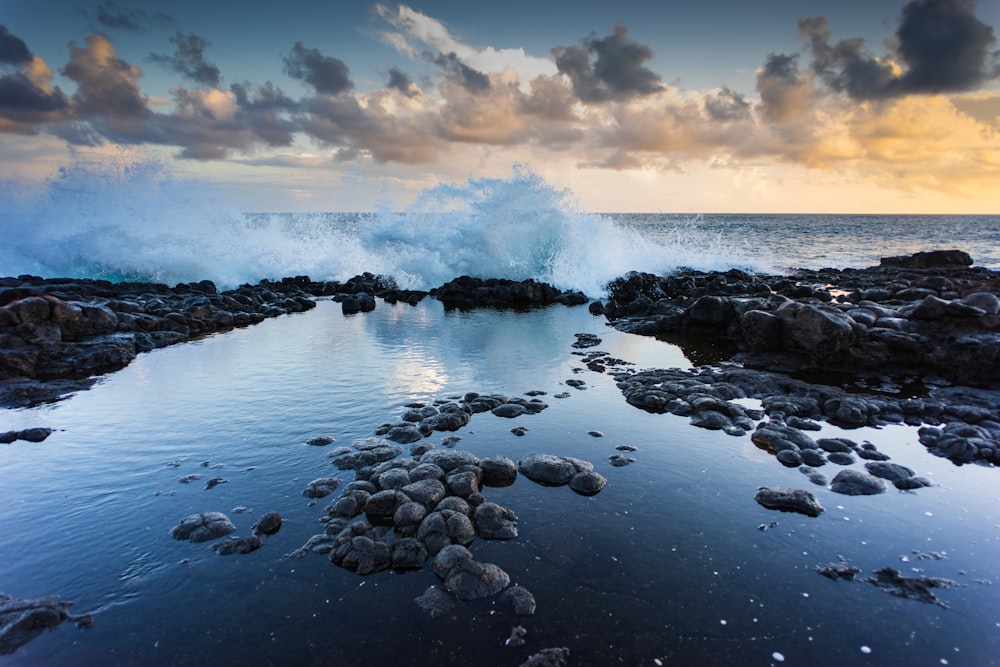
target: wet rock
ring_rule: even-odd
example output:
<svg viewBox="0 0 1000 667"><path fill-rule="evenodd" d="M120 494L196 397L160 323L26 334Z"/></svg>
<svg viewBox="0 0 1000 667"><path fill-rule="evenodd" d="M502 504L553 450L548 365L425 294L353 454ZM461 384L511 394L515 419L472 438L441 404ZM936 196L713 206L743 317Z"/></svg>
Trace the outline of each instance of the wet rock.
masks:
<svg viewBox="0 0 1000 667"><path fill-rule="evenodd" d="M461 466L448 474L446 478L446 483L451 494L464 498L467 498L480 492L480 481L482 474L481 470L475 466Z"/></svg>
<svg viewBox="0 0 1000 667"><path fill-rule="evenodd" d="M908 478L893 480L893 483L896 488L900 490L914 490L931 486L931 482L925 478L921 477L910 477Z"/></svg>
<svg viewBox="0 0 1000 667"><path fill-rule="evenodd" d="M584 349L594 347L600 345L602 341L600 337L594 334L586 333L577 333L575 336L577 340L572 345L573 348Z"/></svg>
<svg viewBox="0 0 1000 667"><path fill-rule="evenodd" d="M389 429L385 436L389 440L400 443L405 444L416 442L422 439L424 435L417 426L409 423L395 426Z"/></svg>
<svg viewBox="0 0 1000 667"><path fill-rule="evenodd" d="M567 484L578 471L577 466L567 458L552 455L538 454L531 454L521 458L518 462L518 471L536 483L551 486L559 486Z"/></svg>
<svg viewBox="0 0 1000 667"><path fill-rule="evenodd" d="M424 542L430 554L435 555L445 547L452 544L461 545L467 545L475 539L476 533L473 523L467 515L453 510L443 509L434 511L427 515L420 525L417 532L417 538Z"/></svg>
<svg viewBox="0 0 1000 667"><path fill-rule="evenodd" d="M365 504L364 510L369 521L373 524L384 524L391 523L398 509L405 504L412 501L404 492L397 490L384 490L371 495Z"/></svg>
<svg viewBox="0 0 1000 667"><path fill-rule="evenodd" d="M485 486L498 487L505 487L513 484L517 476L517 465L509 458L504 456L496 455L483 458L480 462L479 466L482 473L482 483Z"/></svg>
<svg viewBox="0 0 1000 667"><path fill-rule="evenodd" d="M949 267L962 267L972 265L973 261L969 254L960 250L937 250L933 251L919 252L910 255L885 257L880 259L880 266L887 267L914 268Z"/></svg>
<svg viewBox="0 0 1000 667"><path fill-rule="evenodd" d="M777 460L787 467L798 467L803 463L803 459L799 451L789 449L778 451L775 457Z"/></svg>
<svg viewBox="0 0 1000 667"><path fill-rule="evenodd" d="M874 476L888 481L895 484L895 482L911 478L915 475L914 471L904 466L884 461L872 461L865 464L865 468Z"/></svg>
<svg viewBox="0 0 1000 667"><path fill-rule="evenodd" d="M421 464L431 464L439 466L446 474L457 468L464 465L469 465L478 466L480 462L479 458L470 452L462 450L433 450L423 455L420 459Z"/></svg>
<svg viewBox="0 0 1000 667"><path fill-rule="evenodd" d="M833 452L827 455L827 460L838 465L850 465L854 463L855 459L851 454L844 452Z"/></svg>
<svg viewBox="0 0 1000 667"><path fill-rule="evenodd" d="M492 409L492 413L498 417L511 418L515 418L524 415L527 411L526 407L517 403L505 403Z"/></svg>
<svg viewBox="0 0 1000 667"><path fill-rule="evenodd" d="M455 607L455 597L450 593L435 586L430 586L423 594L415 599L415 601L419 607L433 618L438 618L447 614Z"/></svg>
<svg viewBox="0 0 1000 667"><path fill-rule="evenodd" d="M572 490L581 495L588 496L595 495L603 489L607 482L605 477L593 470L577 472L569 481L569 485Z"/></svg>
<svg viewBox="0 0 1000 667"><path fill-rule="evenodd" d="M504 643L507 646L516 647L523 646L525 642L523 638L527 634L527 630L521 626L513 627L509 636Z"/></svg>
<svg viewBox="0 0 1000 667"><path fill-rule="evenodd" d="M251 535L247 537L233 538L212 544L212 549L220 555L230 555L235 553L244 554L250 553L260 548L263 543L261 539L258 535Z"/></svg>
<svg viewBox="0 0 1000 667"><path fill-rule="evenodd" d="M471 600L485 598L500 592L509 584L510 580L508 575L496 565L477 561L464 546L450 545L443 548L435 557L433 564L434 571L442 579L445 589L461 600Z"/></svg>
<svg viewBox="0 0 1000 667"><path fill-rule="evenodd" d="M422 542L412 537L408 537L400 540L392 545L391 556L391 565L393 569L401 570L412 569L420 569L429 557L428 551Z"/></svg>
<svg viewBox="0 0 1000 667"><path fill-rule="evenodd" d="M252 528L255 535L272 535L276 533L280 530L282 523L282 516L277 512L273 511L269 511L260 516L254 524Z"/></svg>
<svg viewBox="0 0 1000 667"><path fill-rule="evenodd" d="M765 508L798 513L813 517L819 516L824 510L822 506L812 493L804 490L775 487L760 487L754 497L757 502Z"/></svg>
<svg viewBox="0 0 1000 667"><path fill-rule="evenodd" d="M890 567L885 567L874 572L874 576L864 578L863 581L870 583L895 596L937 605L947 610L948 605L937 598L932 589L939 588L949 588L959 585L954 581L949 579L923 576L911 577L902 576L898 571Z"/></svg>
<svg viewBox="0 0 1000 667"><path fill-rule="evenodd" d="M558 648L547 648L530 656L527 660L519 665L519 667L565 667L570 653L569 649L564 647Z"/></svg>
<svg viewBox="0 0 1000 667"><path fill-rule="evenodd" d="M340 486L341 480L337 478L328 477L313 479L302 491L302 495L309 498L322 498L328 496Z"/></svg>
<svg viewBox="0 0 1000 667"><path fill-rule="evenodd" d="M332 436L323 436L316 436L306 441L306 444L319 447L326 446L336 441Z"/></svg>
<svg viewBox="0 0 1000 667"><path fill-rule="evenodd" d="M390 460L401 454L404 450L401 446L393 444L382 438L366 438L353 442L354 451L335 457L332 462L339 470L356 470Z"/></svg>
<svg viewBox="0 0 1000 667"><path fill-rule="evenodd" d="M31 600L22 600L0 593L0 655L7 655L13 653L22 646L45 631L53 629L66 620L76 620L79 627L87 627L93 622L90 616L75 618L68 613L69 603L60 601L59 597L53 596Z"/></svg>
<svg viewBox="0 0 1000 667"><path fill-rule="evenodd" d="M399 506L393 516L392 521L397 531L404 535L415 535L418 529L420 524L427 515L427 508L423 505L417 502L408 502Z"/></svg>
<svg viewBox="0 0 1000 667"><path fill-rule="evenodd" d="M853 581L860 572L860 568L854 566L850 566L842 556L838 556L838 562L814 567L815 571L824 576L835 581L841 579L849 581Z"/></svg>
<svg viewBox="0 0 1000 667"><path fill-rule="evenodd" d="M213 488L221 484L228 483L227 479L220 477L215 477L208 480L205 485L204 489L208 490Z"/></svg>
<svg viewBox="0 0 1000 667"><path fill-rule="evenodd" d="M886 490L884 482L873 475L850 469L839 471L832 481L830 488L834 492L846 495L874 495L882 493Z"/></svg>
<svg viewBox="0 0 1000 667"><path fill-rule="evenodd" d="M308 553L327 554L332 550L335 537L335 535L323 534L313 535L303 546L290 553L288 557L297 559L303 557Z"/></svg>
<svg viewBox="0 0 1000 667"><path fill-rule="evenodd" d="M35 443L39 443L47 439L54 430L42 427L35 427L18 431L11 431L0 434L0 443L10 443L19 440Z"/></svg>
<svg viewBox="0 0 1000 667"><path fill-rule="evenodd" d="M477 535L485 539L511 539L517 537L518 533L516 526L517 516L512 510L492 502L486 502L476 507L474 514L474 523Z"/></svg>
<svg viewBox="0 0 1000 667"><path fill-rule="evenodd" d="M381 539L386 533L362 520L356 520L345 527L336 537L330 555L331 562L350 570L356 571L359 575L365 575L387 569L391 566L392 558L390 545Z"/></svg>
<svg viewBox="0 0 1000 667"><path fill-rule="evenodd" d="M609 456L609 459L612 466L617 467L623 467L635 462L636 459L632 457L628 457L622 454L614 454Z"/></svg>
<svg viewBox="0 0 1000 667"><path fill-rule="evenodd" d="M515 614L521 616L528 616L533 615L536 609L536 601L534 596L528 589L521 585L515 584L506 589L500 597L501 601L506 602L512 605Z"/></svg>
<svg viewBox="0 0 1000 667"><path fill-rule="evenodd" d="M410 483L399 490L412 500L419 503L428 510L433 509L445 496L447 492L443 483L436 478L430 477ZM439 467L433 466L439 470Z"/></svg>
<svg viewBox="0 0 1000 667"><path fill-rule="evenodd" d="M511 429L511 431L515 436L522 437L526 435L529 429L523 426L519 426Z"/></svg>
<svg viewBox="0 0 1000 667"><path fill-rule="evenodd" d="M237 529L223 512L208 512L199 514L192 514L182 519L180 523L171 530L171 536L178 540L188 540L196 543L208 541L230 534Z"/></svg>

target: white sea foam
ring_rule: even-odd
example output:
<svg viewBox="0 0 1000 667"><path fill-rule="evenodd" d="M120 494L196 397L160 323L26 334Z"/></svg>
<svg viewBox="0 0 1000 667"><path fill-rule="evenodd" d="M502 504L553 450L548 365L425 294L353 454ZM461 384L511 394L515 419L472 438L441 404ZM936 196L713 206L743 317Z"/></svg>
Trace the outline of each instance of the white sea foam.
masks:
<svg viewBox="0 0 1000 667"><path fill-rule="evenodd" d="M315 279L345 279L366 270L395 277L402 287L429 289L460 275L538 280L598 296L608 281L633 269L661 273L680 266L702 269L755 268L721 233L703 230L696 219L682 219L657 232L656 240L609 217L582 211L569 191L555 188L529 169L516 166L508 178L484 178L430 188L402 213L386 209L372 214L243 214L206 184L179 178L156 161L116 160L65 167L39 191L27 193L14 181L0 185L6 205L0 215L0 232L6 241L0 249L0 273L144 280L172 283L209 278L224 287L293 275L309 275Z"/></svg>

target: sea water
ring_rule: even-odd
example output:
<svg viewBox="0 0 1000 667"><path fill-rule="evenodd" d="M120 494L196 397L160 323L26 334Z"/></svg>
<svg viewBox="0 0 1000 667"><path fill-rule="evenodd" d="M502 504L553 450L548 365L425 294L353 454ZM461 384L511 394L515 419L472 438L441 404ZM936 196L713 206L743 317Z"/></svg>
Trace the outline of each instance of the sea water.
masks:
<svg viewBox="0 0 1000 667"><path fill-rule="evenodd" d="M63 624L2 659L8 664L149 665L210 664L517 665L541 648L567 646L571 665L745 665L792 664L829 665L997 665L1000 654L1000 497L994 468L956 465L926 453L911 426L844 431L828 425L815 435L865 440L935 483L929 489L850 498L813 485L744 438L693 428L685 418L645 413L626 404L611 377L584 370L572 347L577 332L601 336L600 349L643 368L689 367L698 351L615 331L582 308L555 307L533 312L447 312L434 300L345 317L336 303L322 299L316 309L141 355L129 367L58 403L0 412L0 431L44 425L57 430L42 444L18 442L0 447L0 591L23 599L58 594L96 619L89 631ZM868 265L870 256L953 246L988 259L997 220L967 220L965 235L943 245L929 234L930 219L900 220L897 237L879 238L871 220L816 220L826 244L811 245L788 230L809 228L808 218L587 215L531 173L447 187L403 213L222 215L221 230L206 224L204 206L183 210L186 185L138 168L131 175L111 174L105 202L93 174L66 174L60 189L5 213L5 229L35 213L33 232L4 250L7 272L145 277L169 282L210 277L222 285L304 272L320 278L367 270L389 272L417 287L490 256L491 268L590 291L632 256L644 270L737 265ZM470 548L480 561L496 563L537 598L537 614L520 618L497 599L460 603L452 613L433 620L412 601L437 580L430 568L362 577L331 564L325 556L287 557L322 527L325 499L313 504L300 492L314 477L353 476L332 466L324 448L304 444L315 435L331 435L343 446L400 417L406 406L476 392L516 395L542 390L549 409L513 420L478 413L459 433L459 447L481 456L543 453L587 459L609 483L593 498L521 479L508 488L483 490L486 497L517 512L519 536L511 541L476 540ZM208 545L174 541L168 532L186 514L222 510L245 536L257 516L273 509L286 519L282 529L251 555L217 556ZM958 586L935 591L945 607L894 597L864 582L830 581L814 570L842 557L866 576L883 567L954 580ZM752 500L758 486L809 487L827 510L817 519L765 510ZM622 443L637 447L627 468L611 467L609 458ZM516 624L528 629L523 648L503 644ZM580 227L603 241L594 249L572 234ZM882 245L853 248L845 239L876 237ZM544 242L536 253L525 238L536 232ZM120 209L131 196L143 204L129 213ZM89 233L74 236L74 214ZM569 257L589 257L591 263L574 266ZM445 433L427 439L440 448ZM503 211L509 227L489 213ZM213 476L227 481L204 489Z"/></svg>

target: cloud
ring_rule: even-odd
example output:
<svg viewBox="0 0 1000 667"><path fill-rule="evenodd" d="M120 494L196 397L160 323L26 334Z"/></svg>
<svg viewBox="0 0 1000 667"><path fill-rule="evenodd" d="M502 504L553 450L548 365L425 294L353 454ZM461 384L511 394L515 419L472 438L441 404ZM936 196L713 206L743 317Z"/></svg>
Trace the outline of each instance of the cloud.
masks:
<svg viewBox="0 0 1000 667"><path fill-rule="evenodd" d="M70 101L61 91L51 85L52 72L43 60L33 54L24 41L9 32L6 26L0 25L0 63L16 66L17 70L0 76L0 132L27 134L37 134L39 124L58 121L67 118L70 113Z"/></svg>
<svg viewBox="0 0 1000 667"><path fill-rule="evenodd" d="M164 65L173 71L199 84L218 88L221 78L221 73L217 66L205 60L203 51L211 44L203 38L193 33L187 35L177 32L169 41L177 46L173 56L157 54L151 54L147 57L147 61Z"/></svg>
<svg viewBox="0 0 1000 667"><path fill-rule="evenodd" d="M396 90L408 97L416 97L421 94L419 89L406 73L395 67L389 69L386 88Z"/></svg>
<svg viewBox="0 0 1000 667"><path fill-rule="evenodd" d="M5 25L0 24L0 63L4 63L16 65L20 65L31 61L33 55L24 41L11 33Z"/></svg>
<svg viewBox="0 0 1000 667"><path fill-rule="evenodd" d="M489 89L490 81L487 75L466 65L453 51L447 54L424 54L429 61L442 68L448 77L460 84L467 91L473 93L481 93Z"/></svg>
<svg viewBox="0 0 1000 667"><path fill-rule="evenodd" d="M70 42L70 60L60 73L77 83L78 88L73 99L80 114L84 116L143 117L150 113L146 105L146 97L137 85L141 70L120 59L112 43L106 36L94 33L88 37L85 46L79 48L74 42Z"/></svg>
<svg viewBox="0 0 1000 667"><path fill-rule="evenodd" d="M556 74L556 68L550 59L528 55L522 48L496 48L492 46L476 47L455 38L444 23L404 5L392 9L383 4L377 4L375 8L376 13L394 29L377 32L377 37L404 55L415 59L424 58L426 53L438 55L453 54L464 64L481 73L499 73L508 68L518 72L521 84L540 76L550 76Z"/></svg>
<svg viewBox="0 0 1000 667"><path fill-rule="evenodd" d="M758 70L756 88L760 98L757 109L764 119L771 122L784 123L798 119L812 106L813 88L808 76L798 68L797 55L769 54L762 67Z"/></svg>
<svg viewBox="0 0 1000 667"><path fill-rule="evenodd" d="M912 0L903 7L892 54L880 57L870 53L863 39L853 38L831 43L826 18L799 19L800 34L808 39L813 56L812 69L829 88L857 100L880 100L915 94L952 93L973 90L1000 76L997 53L991 50L997 44L993 28L976 18L974 0Z"/></svg>
<svg viewBox="0 0 1000 667"><path fill-rule="evenodd" d="M705 95L704 104L705 110L712 120L723 122L731 121L746 120L750 119L752 115L752 105L745 96L730 89L723 85L718 93Z"/></svg>
<svg viewBox="0 0 1000 667"><path fill-rule="evenodd" d="M914 92L938 93L971 90L1000 75L996 52L990 51L997 44L993 28L975 17L975 0L915 0L904 6L902 20L896 34L899 43L898 50L908 69L902 78L903 89Z"/></svg>
<svg viewBox="0 0 1000 667"><path fill-rule="evenodd" d="M296 42L291 52L284 56L285 73L292 77L306 82L315 88L318 93L329 95L336 95L353 89L354 85L350 79L348 67L342 60L332 57L322 55L318 49L306 49L301 42Z"/></svg>
<svg viewBox="0 0 1000 667"><path fill-rule="evenodd" d="M169 28L176 24L175 20L167 14L158 10L151 12L135 9L122 9L115 0L103 0L96 9L96 18L99 23L106 28L140 32L153 28Z"/></svg>
<svg viewBox="0 0 1000 667"><path fill-rule="evenodd" d="M607 37L598 39L594 33L583 41L583 46L561 46L553 48L551 52L559 72L570 78L575 93L581 101L589 103L617 100L626 100L655 93L664 89L660 76L643 65L654 56L649 46L628 39L627 28L618 22ZM597 56L592 64L591 55Z"/></svg>

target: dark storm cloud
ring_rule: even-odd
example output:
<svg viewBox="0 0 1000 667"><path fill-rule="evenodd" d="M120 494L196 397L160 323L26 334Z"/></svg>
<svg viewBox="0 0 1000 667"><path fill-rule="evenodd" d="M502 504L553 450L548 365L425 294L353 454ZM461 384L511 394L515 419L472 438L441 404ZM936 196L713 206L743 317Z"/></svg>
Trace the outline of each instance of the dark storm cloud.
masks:
<svg viewBox="0 0 1000 667"><path fill-rule="evenodd" d="M169 28L176 24L175 20L170 16L160 11L147 12L142 10L121 8L115 0L103 0L96 9L96 19L102 26L112 29L119 29L138 32L153 28Z"/></svg>
<svg viewBox="0 0 1000 667"><path fill-rule="evenodd" d="M33 55L25 42L17 36L13 35L5 25L0 24L0 63L5 63L17 65L23 64L32 61Z"/></svg>
<svg viewBox="0 0 1000 667"><path fill-rule="evenodd" d="M176 45L176 52L171 56L156 54L151 54L147 57L148 61L164 65L180 75L200 84L213 87L218 87L221 79L221 73L217 66L205 60L204 51L211 44L203 38L193 33L186 35L178 32L169 41Z"/></svg>
<svg viewBox="0 0 1000 667"><path fill-rule="evenodd" d="M395 67L389 69L386 87L390 89L396 90L408 97L415 97L420 94L419 90L407 74Z"/></svg>
<svg viewBox="0 0 1000 667"><path fill-rule="evenodd" d="M67 117L70 111L70 102L58 88L48 90L39 86L22 73L18 72L0 77L0 130L28 134L37 132L37 124L51 122Z"/></svg>
<svg viewBox="0 0 1000 667"><path fill-rule="evenodd" d="M933 93L970 90L1000 75L997 53L991 50L996 44L995 30L975 17L975 0L915 0L904 7L902 22L896 34L899 43L898 50L908 69L902 78L903 87L908 91Z"/></svg>
<svg viewBox="0 0 1000 667"><path fill-rule="evenodd" d="M750 119L752 106L745 96L723 85L719 93L707 95L704 100L705 110L711 119L724 122Z"/></svg>
<svg viewBox="0 0 1000 667"><path fill-rule="evenodd" d="M766 120L777 122L787 122L799 117L809 95L809 84L803 77L797 63L797 55L769 54L762 68L758 71L756 89L760 96L758 110Z"/></svg>
<svg viewBox="0 0 1000 667"><path fill-rule="evenodd" d="M447 54L440 53L436 55L428 53L424 54L425 59L442 68L448 77L460 84L465 90L471 93L482 93L488 91L490 87L490 81L488 75L473 68L464 63L453 51Z"/></svg>
<svg viewBox="0 0 1000 667"><path fill-rule="evenodd" d="M620 23L614 26L611 35L599 39L593 34L583 41L583 46L556 47L551 51L559 71L570 79L575 93L580 100L586 102L602 102L612 100L624 100L657 92L663 89L661 77L643 65L653 57L651 49L645 45L628 39L627 29ZM591 56L596 57L591 64Z"/></svg>
<svg viewBox="0 0 1000 667"><path fill-rule="evenodd" d="M322 55L318 49L306 49L301 42L296 42L291 52L284 56L285 73L294 78L304 81L314 87L320 94L336 95L353 89L354 85L350 79L347 65L339 59Z"/></svg>
<svg viewBox="0 0 1000 667"><path fill-rule="evenodd" d="M799 19L800 34L808 39L813 56L812 67L821 80L831 89L858 100L878 100L913 94L930 94L969 91L984 84L1000 75L997 53L992 50L996 43L993 28L976 18L974 0L912 0L903 8L894 46L896 55L903 71L899 74L887 59L877 57L869 52L863 39L854 38L831 43L826 18Z"/></svg>

